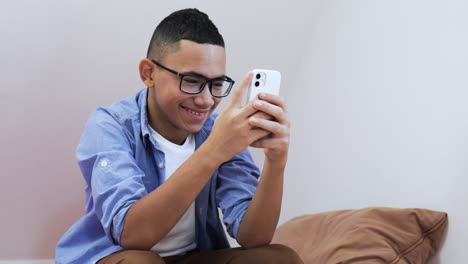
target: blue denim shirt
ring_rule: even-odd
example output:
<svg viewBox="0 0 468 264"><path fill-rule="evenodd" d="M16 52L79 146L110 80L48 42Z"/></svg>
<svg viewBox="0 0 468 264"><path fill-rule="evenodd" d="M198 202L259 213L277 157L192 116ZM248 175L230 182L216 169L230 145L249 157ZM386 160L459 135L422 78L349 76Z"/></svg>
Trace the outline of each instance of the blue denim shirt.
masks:
<svg viewBox="0 0 468 264"><path fill-rule="evenodd" d="M147 87L133 95L108 107L100 107L91 116L87 123L76 153L77 160L86 184L85 215L69 228L58 243L56 249L56 263L93 263L110 254L124 249L119 245L126 214L133 203L145 196L163 183L165 168L165 156L157 142L150 135L147 114ZM260 172L247 149L245 150L217 169L195 200L196 220L196 241L198 249L205 250L225 248L229 247L218 213L218 206L222 210L224 223L229 234L236 238L241 221L256 189ZM210 133L217 114L212 114L199 132L195 134L196 149L204 142Z"/></svg>

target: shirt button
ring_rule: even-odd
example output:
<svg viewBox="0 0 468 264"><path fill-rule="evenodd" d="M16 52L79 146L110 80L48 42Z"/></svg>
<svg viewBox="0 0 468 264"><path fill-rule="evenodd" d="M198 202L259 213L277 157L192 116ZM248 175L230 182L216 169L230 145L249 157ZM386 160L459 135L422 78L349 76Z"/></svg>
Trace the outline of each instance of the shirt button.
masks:
<svg viewBox="0 0 468 264"><path fill-rule="evenodd" d="M103 160L100 162L100 166L104 168L108 166L108 161L107 160Z"/></svg>
<svg viewBox="0 0 468 264"><path fill-rule="evenodd" d="M164 167L164 163L162 162L161 162L158 164L159 168L163 168Z"/></svg>

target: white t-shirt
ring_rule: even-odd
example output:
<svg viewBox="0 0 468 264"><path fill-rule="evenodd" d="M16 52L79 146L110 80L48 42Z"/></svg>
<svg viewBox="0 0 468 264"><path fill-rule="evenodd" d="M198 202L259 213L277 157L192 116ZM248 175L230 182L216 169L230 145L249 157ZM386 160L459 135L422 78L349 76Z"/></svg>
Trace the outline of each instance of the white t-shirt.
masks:
<svg viewBox="0 0 468 264"><path fill-rule="evenodd" d="M196 248L195 233L195 204L193 201L191 205L187 210L183 216L175 226L156 244L150 250L157 253L163 257L180 254ZM166 139L151 128L151 136L157 141L165 155L165 181L195 152L195 142L194 135L190 134L185 141L183 145L178 145L171 142Z"/></svg>

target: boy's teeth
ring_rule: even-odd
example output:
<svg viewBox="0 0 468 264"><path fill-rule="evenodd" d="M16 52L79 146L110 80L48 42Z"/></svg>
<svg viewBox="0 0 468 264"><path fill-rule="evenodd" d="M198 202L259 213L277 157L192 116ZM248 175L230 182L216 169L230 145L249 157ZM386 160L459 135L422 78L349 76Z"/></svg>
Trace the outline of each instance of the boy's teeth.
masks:
<svg viewBox="0 0 468 264"><path fill-rule="evenodd" d="M188 109L189 112L195 115L200 116L203 114L199 113L198 113Z"/></svg>

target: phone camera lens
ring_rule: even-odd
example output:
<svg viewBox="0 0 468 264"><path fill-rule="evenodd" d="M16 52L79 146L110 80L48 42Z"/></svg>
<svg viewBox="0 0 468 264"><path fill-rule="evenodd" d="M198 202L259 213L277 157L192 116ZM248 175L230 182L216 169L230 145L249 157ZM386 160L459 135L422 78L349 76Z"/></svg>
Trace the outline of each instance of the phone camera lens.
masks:
<svg viewBox="0 0 468 264"><path fill-rule="evenodd" d="M260 84L260 82L258 81L257 82L256 80L255 85L257 88Z"/></svg>
<svg viewBox="0 0 468 264"><path fill-rule="evenodd" d="M260 74L256 74L256 79L260 79L261 77L261 75Z"/></svg>

